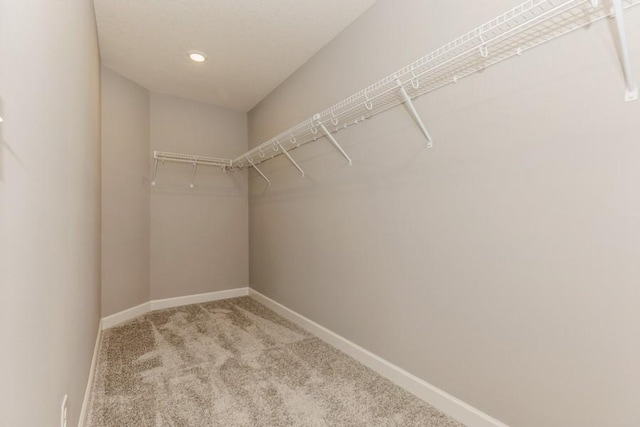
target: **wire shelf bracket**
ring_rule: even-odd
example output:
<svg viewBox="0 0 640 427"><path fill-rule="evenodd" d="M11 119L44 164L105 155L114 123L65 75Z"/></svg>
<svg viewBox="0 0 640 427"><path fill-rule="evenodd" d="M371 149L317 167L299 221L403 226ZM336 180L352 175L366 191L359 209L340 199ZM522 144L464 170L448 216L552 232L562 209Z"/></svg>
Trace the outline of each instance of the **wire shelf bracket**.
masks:
<svg viewBox="0 0 640 427"><path fill-rule="evenodd" d="M254 163L250 158L247 158L248 163L254 168L267 183L268 186L272 185L271 184L271 182L266 176Z"/></svg>
<svg viewBox="0 0 640 427"><path fill-rule="evenodd" d="M620 51L626 86L625 95L625 100L628 102L638 100L638 87L631 68L631 64L629 50L624 21L624 15L623 0L613 0L613 13L616 23L617 34L621 52Z"/></svg>
<svg viewBox="0 0 640 427"><path fill-rule="evenodd" d="M195 185L194 182L198 163L196 162L193 163L193 168L191 178L190 185L189 183L190 188L194 188Z"/></svg>
<svg viewBox="0 0 640 427"><path fill-rule="evenodd" d="M432 138L422 121L410 97L404 87L401 81L398 78L396 81L401 95L411 115L418 125L426 138L428 143L428 148L432 148L433 144Z"/></svg>
<svg viewBox="0 0 640 427"><path fill-rule="evenodd" d="M294 166L300 173L303 177L305 177L305 173L303 170L293 158L281 144L280 142L276 142L277 145L282 152Z"/></svg>
<svg viewBox="0 0 640 427"><path fill-rule="evenodd" d="M348 162L349 167L353 164L352 160L336 140L331 133L320 120L320 115L316 113L313 118L317 120L317 125L323 132L326 137L334 146L345 158Z"/></svg>
<svg viewBox="0 0 640 427"><path fill-rule="evenodd" d="M158 158L155 158L155 152L154 155L154 167L151 181L151 185L154 186L156 185L156 180L158 165Z"/></svg>

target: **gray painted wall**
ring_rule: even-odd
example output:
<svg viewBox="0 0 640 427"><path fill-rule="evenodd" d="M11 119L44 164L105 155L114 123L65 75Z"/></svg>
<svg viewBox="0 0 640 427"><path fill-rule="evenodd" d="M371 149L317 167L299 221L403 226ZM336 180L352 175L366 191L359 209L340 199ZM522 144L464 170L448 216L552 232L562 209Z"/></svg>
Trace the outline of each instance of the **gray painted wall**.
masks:
<svg viewBox="0 0 640 427"><path fill-rule="evenodd" d="M246 172L224 172L216 168L200 166L197 171L194 189L189 187L193 167L183 164L167 163L158 167L157 184L151 191L151 299L160 299L223 290L248 286L248 208ZM151 149L226 158L231 158L247 148L247 131L246 114L174 97L151 93Z"/></svg>
<svg viewBox="0 0 640 427"><path fill-rule="evenodd" d="M148 91L107 68L103 67L101 82L102 92L102 317L139 305L150 300L150 192L149 188L150 146L150 95Z"/></svg>
<svg viewBox="0 0 640 427"><path fill-rule="evenodd" d="M168 151L230 158L247 148L247 131L246 114L170 96L152 93L110 70L104 68L103 85L103 288L103 317L151 300L190 295L248 286L248 207L246 172L226 173L210 167L199 166L193 188L189 187L192 170L191 165L168 163L158 165L157 186L150 186L153 150Z"/></svg>
<svg viewBox="0 0 640 427"><path fill-rule="evenodd" d="M640 424L639 310L640 254L640 183L639 103L623 103L623 80L611 34L613 21L604 21L419 99L415 103L436 141L431 150L402 106L335 135L354 160L352 168L327 141L316 142L292 153L309 175L303 180L283 157L262 164L273 185L269 189L255 172L250 173L250 286L504 422L518 427L601 426L632 427ZM251 147L342 99L514 5L520 1L422 0L381 0L249 113ZM635 70L640 71L640 8L627 13Z"/></svg>
<svg viewBox="0 0 640 427"><path fill-rule="evenodd" d="M0 125L0 336L2 340L0 355L0 426L59 426L61 401L68 394L68 426L77 425L94 347L100 314L100 71L98 47L92 1L72 0L63 2L28 0L0 0L0 114L6 121Z"/></svg>

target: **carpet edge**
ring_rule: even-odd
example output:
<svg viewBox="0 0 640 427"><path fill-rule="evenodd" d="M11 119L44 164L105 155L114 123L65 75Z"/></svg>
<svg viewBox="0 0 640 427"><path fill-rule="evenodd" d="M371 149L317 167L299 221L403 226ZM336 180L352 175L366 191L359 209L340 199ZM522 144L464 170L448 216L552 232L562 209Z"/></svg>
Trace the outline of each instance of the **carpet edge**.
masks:
<svg viewBox="0 0 640 427"><path fill-rule="evenodd" d="M474 407L410 373L317 323L255 290L250 288L248 296L269 308L278 314L295 323L317 337L340 350L412 394L455 419L470 427L508 427L507 425Z"/></svg>
<svg viewBox="0 0 640 427"><path fill-rule="evenodd" d="M90 397L92 391L95 374L102 341L103 322L101 318L98 324L98 329L97 331L95 345L87 381L87 384L84 395L81 409L78 421L78 427L83 427L87 416Z"/></svg>

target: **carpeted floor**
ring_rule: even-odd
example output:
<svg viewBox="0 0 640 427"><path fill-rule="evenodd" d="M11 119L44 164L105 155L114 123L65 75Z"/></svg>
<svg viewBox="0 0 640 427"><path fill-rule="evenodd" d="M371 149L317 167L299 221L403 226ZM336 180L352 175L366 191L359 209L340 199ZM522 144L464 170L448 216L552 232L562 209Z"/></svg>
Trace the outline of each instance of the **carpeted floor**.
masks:
<svg viewBox="0 0 640 427"><path fill-rule="evenodd" d="M457 427L461 425L346 355L304 331L248 297L193 305L153 312L133 321L104 331L86 426L90 427L153 426L222 426L226 427L245 426L279 427L286 426L390 426Z"/></svg>

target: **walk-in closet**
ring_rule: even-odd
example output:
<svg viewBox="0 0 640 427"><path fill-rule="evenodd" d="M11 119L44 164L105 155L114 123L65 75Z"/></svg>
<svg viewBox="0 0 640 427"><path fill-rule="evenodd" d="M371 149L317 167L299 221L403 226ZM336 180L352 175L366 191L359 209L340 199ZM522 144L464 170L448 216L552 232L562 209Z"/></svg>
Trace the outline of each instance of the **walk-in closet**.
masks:
<svg viewBox="0 0 640 427"><path fill-rule="evenodd" d="M0 427L640 427L640 100L640 0L64 0L0 0Z"/></svg>

